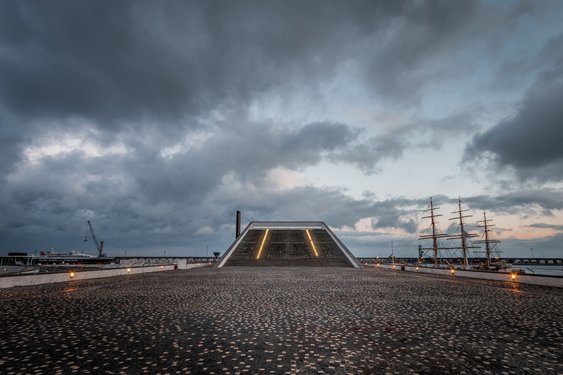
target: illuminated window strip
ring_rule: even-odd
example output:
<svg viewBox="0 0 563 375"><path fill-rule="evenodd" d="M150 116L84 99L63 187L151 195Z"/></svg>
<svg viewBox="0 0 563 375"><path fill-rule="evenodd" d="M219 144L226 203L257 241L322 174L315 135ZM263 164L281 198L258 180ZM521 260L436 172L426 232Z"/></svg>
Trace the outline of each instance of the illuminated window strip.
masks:
<svg viewBox="0 0 563 375"><path fill-rule="evenodd" d="M260 246L259 251L256 258L257 260L260 259L261 254L267 237L269 230L270 229L266 229L265 233Z"/></svg>
<svg viewBox="0 0 563 375"><path fill-rule="evenodd" d="M316 247L308 230L309 229L304 230L306 231L308 238L312 246L315 256L318 257L318 253Z"/></svg>

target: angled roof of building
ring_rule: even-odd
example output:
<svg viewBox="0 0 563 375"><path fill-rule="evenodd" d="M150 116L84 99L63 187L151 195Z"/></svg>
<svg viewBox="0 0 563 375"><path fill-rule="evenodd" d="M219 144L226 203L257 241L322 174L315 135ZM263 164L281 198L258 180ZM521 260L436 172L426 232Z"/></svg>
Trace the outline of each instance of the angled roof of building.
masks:
<svg viewBox="0 0 563 375"><path fill-rule="evenodd" d="M231 266L310 266L317 267L321 266L344 267L360 267L360 263L324 222L318 221L254 221L249 224L229 248L219 262L218 267Z"/></svg>

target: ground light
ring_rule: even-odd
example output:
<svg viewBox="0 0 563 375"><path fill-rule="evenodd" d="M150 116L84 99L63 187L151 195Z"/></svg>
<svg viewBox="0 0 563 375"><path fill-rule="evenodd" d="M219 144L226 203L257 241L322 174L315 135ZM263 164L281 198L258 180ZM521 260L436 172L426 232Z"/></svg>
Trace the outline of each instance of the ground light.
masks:
<svg viewBox="0 0 563 375"><path fill-rule="evenodd" d="M450 271L452 276L453 275L455 274L455 269L452 268Z"/></svg>
<svg viewBox="0 0 563 375"><path fill-rule="evenodd" d="M419 271L419 267L417 265L416 270L417 271Z"/></svg>
<svg viewBox="0 0 563 375"><path fill-rule="evenodd" d="M128 268L127 271L127 273L130 273L131 272L131 268Z"/></svg>
<svg viewBox="0 0 563 375"><path fill-rule="evenodd" d="M263 248L269 231L269 229L266 229L266 230L263 237L258 253L256 258L257 260L260 259Z"/></svg>
<svg viewBox="0 0 563 375"><path fill-rule="evenodd" d="M305 230L309 240L314 252L315 256L318 257L318 252L310 234L308 229Z"/></svg>
<svg viewBox="0 0 563 375"><path fill-rule="evenodd" d="M74 279L76 275L75 271L70 271L69 273L69 277L70 279Z"/></svg>
<svg viewBox="0 0 563 375"><path fill-rule="evenodd" d="M517 274L515 273L511 273L511 280L515 282L517 281Z"/></svg>

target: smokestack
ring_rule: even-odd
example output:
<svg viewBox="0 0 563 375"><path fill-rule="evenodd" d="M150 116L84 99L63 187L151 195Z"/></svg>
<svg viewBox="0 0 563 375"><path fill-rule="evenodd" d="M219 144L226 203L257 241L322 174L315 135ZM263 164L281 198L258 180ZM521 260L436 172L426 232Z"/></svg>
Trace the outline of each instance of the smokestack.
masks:
<svg viewBox="0 0 563 375"><path fill-rule="evenodd" d="M237 210L236 213L236 237L234 238L238 238L240 236L241 218L241 212Z"/></svg>

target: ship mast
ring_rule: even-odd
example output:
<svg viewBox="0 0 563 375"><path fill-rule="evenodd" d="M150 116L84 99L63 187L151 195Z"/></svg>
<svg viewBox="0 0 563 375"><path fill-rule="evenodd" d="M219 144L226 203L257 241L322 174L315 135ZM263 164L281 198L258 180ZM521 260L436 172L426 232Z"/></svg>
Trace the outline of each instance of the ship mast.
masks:
<svg viewBox="0 0 563 375"><path fill-rule="evenodd" d="M433 211L439 210L439 207L434 207L433 204L432 197L430 197L430 208L423 211L424 212L429 212L429 216L423 216L422 218L431 218L431 227L432 233L427 235L423 235L419 236L419 239L432 239L433 243L433 248L422 248L425 250L433 250L433 260L435 265L439 264L438 263L438 251L439 253L438 239L445 237L448 235L439 233L437 226L437 217L442 216L441 214L437 214Z"/></svg>
<svg viewBox="0 0 563 375"><path fill-rule="evenodd" d="M492 268L491 267L491 255L494 245L492 247L491 244L495 244L501 242L498 240L494 240L490 238L489 232L492 232L491 227L496 226L493 224L488 224L494 220L490 219L487 219L485 210L483 213L483 220L477 222L484 224L478 226L484 228L484 234L485 240L475 241L475 243L485 243L485 250L487 262L486 264L488 269Z"/></svg>
<svg viewBox="0 0 563 375"><path fill-rule="evenodd" d="M448 220L459 220L460 234L458 235L452 235L447 238L450 239L461 239L461 247L463 254L463 268L466 269L468 268L468 248L479 248L474 246L468 246L466 239L479 236L477 234L467 233L464 226L464 218L472 217L472 215L464 215L464 212L470 211L467 209L462 209L461 204L461 200L458 196L458 210L450 213L457 215Z"/></svg>

